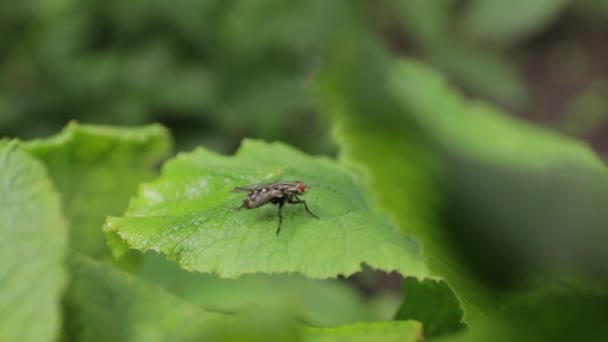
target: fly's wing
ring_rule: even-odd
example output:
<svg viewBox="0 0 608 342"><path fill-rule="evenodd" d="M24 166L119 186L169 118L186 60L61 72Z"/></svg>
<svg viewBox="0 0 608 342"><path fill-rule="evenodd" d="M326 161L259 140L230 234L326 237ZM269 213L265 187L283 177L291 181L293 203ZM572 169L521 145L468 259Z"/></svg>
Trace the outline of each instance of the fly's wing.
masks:
<svg viewBox="0 0 608 342"><path fill-rule="evenodd" d="M247 185L249 186L236 187L231 191L233 192L254 192L259 190L265 187L265 185Z"/></svg>
<svg viewBox="0 0 608 342"><path fill-rule="evenodd" d="M274 189L270 189L269 194L269 196L272 196L274 198L279 198L284 196L284 193L282 191Z"/></svg>
<svg viewBox="0 0 608 342"><path fill-rule="evenodd" d="M270 185L269 188L273 190L278 191L282 193L287 193L296 192L296 184L293 182L281 181L283 182L277 182Z"/></svg>

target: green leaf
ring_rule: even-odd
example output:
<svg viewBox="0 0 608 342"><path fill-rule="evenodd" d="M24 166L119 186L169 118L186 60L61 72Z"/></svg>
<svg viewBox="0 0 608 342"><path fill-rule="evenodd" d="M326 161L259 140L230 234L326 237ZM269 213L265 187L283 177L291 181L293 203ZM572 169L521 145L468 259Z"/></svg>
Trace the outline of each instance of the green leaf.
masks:
<svg viewBox="0 0 608 342"><path fill-rule="evenodd" d="M60 323L59 303L65 280L63 262L67 233L65 221L61 213L59 196L50 181L44 166L21 149L16 142L0 142L0 212L0 341L55 341Z"/></svg>
<svg viewBox="0 0 608 342"><path fill-rule="evenodd" d="M395 0L389 2L392 11L397 14L405 33L410 36L420 45L426 48L435 48L449 42L452 22L451 21L452 14L451 12L452 0L438 0L434 1L416 0L403 1Z"/></svg>
<svg viewBox="0 0 608 342"><path fill-rule="evenodd" d="M494 287L510 288L536 272L551 270L559 277L572 273L593 278L602 277L604 283L608 276L608 235L605 230L608 219L604 209L608 202L608 173L603 162L588 145L511 117L493 107L481 102L468 102L446 86L445 80L424 65L410 61L398 65L394 70L392 86L395 97L432 143L439 167L450 172L434 175L438 191L443 198L443 205L437 213L448 237L475 272Z"/></svg>
<svg viewBox="0 0 608 342"><path fill-rule="evenodd" d="M502 43L512 43L518 40L524 39L532 34L536 33L545 28L551 21L555 19L570 2L567 0L537 0L533 1L521 0L510 1L492 0L475 0L469 4L463 19L463 23L465 26L469 35L480 40Z"/></svg>
<svg viewBox="0 0 608 342"><path fill-rule="evenodd" d="M603 163L593 152L589 146L583 143L516 118L482 101L469 101L450 87L442 75L422 63L412 60L406 60L395 64L391 70L390 90L400 107L404 123L411 124L415 122L423 132L435 142L466 154L477 160L528 168L539 168L552 163L572 163L598 169L604 169Z"/></svg>
<svg viewBox="0 0 608 342"><path fill-rule="evenodd" d="M264 307L257 307L236 316L229 316L225 315L219 316L212 322L206 324L199 338L195 341L214 341L239 342L292 341L302 341L302 327L290 318L288 314L281 312L274 311Z"/></svg>
<svg viewBox="0 0 608 342"><path fill-rule="evenodd" d="M341 327L333 328L312 328L305 330L304 341L326 342L339 341L422 341L424 338L420 322L410 321L397 321L392 322L359 323Z"/></svg>
<svg viewBox="0 0 608 342"><path fill-rule="evenodd" d="M384 340L416 341L421 339L420 324L412 321L404 322L387 322L361 323L333 328L304 327L297 325L286 315L279 311L262 306L245 312L237 316L206 312L197 306L181 300L160 288L109 265L105 265L78 254L72 254L69 262L72 279L66 292L64 309L65 320L63 337L67 340L98 341L118 341L122 340L135 341L266 341L270 340L291 341L334 341L346 339L359 341Z"/></svg>
<svg viewBox="0 0 608 342"><path fill-rule="evenodd" d="M486 319L484 325L474 331L450 336L441 339L441 341L501 341L568 341L572 340L593 341L605 341L608 337L608 328L605 323L605 318L608 314L608 298L604 296L585 295L578 293L561 294L555 293L545 293L534 298L512 305L496 315Z"/></svg>
<svg viewBox="0 0 608 342"><path fill-rule="evenodd" d="M469 92L488 99L510 108L523 108L529 100L529 93L524 76L517 65L499 53L486 48L467 44L457 44L457 42L451 41L427 52L428 59L451 76Z"/></svg>
<svg viewBox="0 0 608 342"><path fill-rule="evenodd" d="M491 268L495 274L508 274L503 286L509 288L509 281L521 282L524 277L510 276L521 269L536 271L550 265L559 271L573 271L564 267L583 264L588 272L595 265L605 273L606 250L598 247L607 242L605 230L599 230L608 221L600 208L606 206L605 167L588 146L513 118L482 102L467 100L448 87L442 76L427 66L412 60L393 64L383 51L375 46L348 46L336 45L336 51L321 79L323 94L337 117L336 135L342 147L342 158L363 168L370 177L369 185L380 205L392 214L405 235L420 238L430 271L446 280L461 302L465 321L472 329L482 327L486 317L527 292L501 288L500 281L490 284L482 273ZM543 178L552 175L553 165L576 165L565 188L551 187L559 182L559 177L543 184ZM502 179L500 171L510 173L513 169L534 175L528 182L517 182L516 175ZM568 197L575 184L584 184L583 190L574 197ZM532 213L537 213L543 220L524 221ZM511 213L518 218L514 221L504 220ZM501 203L504 190L511 197ZM546 263L557 255L557 264ZM472 221L475 231L466 231ZM589 251L578 240L591 245ZM590 190L594 184L602 187L595 191ZM572 205L578 202L582 202L571 212ZM517 197L511 195L518 192L524 193ZM504 213L497 220L496 212ZM586 206L590 209L578 211Z"/></svg>
<svg viewBox="0 0 608 342"><path fill-rule="evenodd" d="M63 336L65 340L84 341L172 341L190 340L201 335L204 326L223 315L205 313L198 306L181 301L160 288L150 284L110 266L99 263L82 255L72 254L69 259L69 269L72 277L64 298L64 311L65 319Z"/></svg>
<svg viewBox="0 0 608 342"><path fill-rule="evenodd" d="M360 270L363 262L374 268L390 271L396 270L405 275L427 276L426 266L421 262L417 241L401 236L387 220L371 211L358 175L325 157L312 157L280 143L270 144L251 140L245 141L235 157L226 157L201 149L179 155L164 166L161 177L154 182L143 186L123 217L110 217L104 227L115 255L120 256L129 248L145 251L152 250L162 252L186 270L217 273L222 277L235 277L249 273L299 272L311 278L326 278L352 274ZM241 204L245 194L230 192L236 186L276 181L280 179L287 180L300 179L311 187L305 196L310 210L321 217L316 219L307 214L302 206L288 205L283 210L283 223L280 235L275 234L278 221L277 207L270 205L254 210L236 210Z"/></svg>
<svg viewBox="0 0 608 342"><path fill-rule="evenodd" d="M167 260L161 255L149 251L144 257L143 268L136 272L138 276L160 285L184 300L198 305L206 310L230 313L240 313L252 307L263 307L278 311L287 312L301 321L314 326L335 326L364 321L380 320L385 318L371 312L370 305L364 302L357 290L340 281L334 280L321 280L309 279L297 274L283 274L265 275L261 274L245 275L236 279L221 279L214 275L190 272L180 269L176 263Z"/></svg>
<svg viewBox="0 0 608 342"><path fill-rule="evenodd" d="M62 195L66 214L70 222L70 247L94 258L102 258L110 255L101 228L107 215L118 214L126 209L129 198L135 193L140 182L151 180L156 173L154 168L167 154L170 149L171 143L168 131L160 125L152 125L135 128L124 128L101 126L82 125L72 122L59 134L53 137L29 142L23 145L29 152L45 163L54 182Z"/></svg>
<svg viewBox="0 0 608 342"><path fill-rule="evenodd" d="M465 328L461 321L463 313L458 300L445 281L438 281L431 279L420 281L414 278L406 278L404 281L404 301L395 318L398 320L415 320L422 323L424 333L427 338L433 338L453 333Z"/></svg>
<svg viewBox="0 0 608 342"><path fill-rule="evenodd" d="M420 323L413 321L385 322L372 322L358 323L332 328L322 328L298 326L292 324L277 312L253 311L239 316L235 319L226 319L218 320L218 324L205 331L204 340L217 341L290 341L319 342L348 341L423 341L423 336Z"/></svg>

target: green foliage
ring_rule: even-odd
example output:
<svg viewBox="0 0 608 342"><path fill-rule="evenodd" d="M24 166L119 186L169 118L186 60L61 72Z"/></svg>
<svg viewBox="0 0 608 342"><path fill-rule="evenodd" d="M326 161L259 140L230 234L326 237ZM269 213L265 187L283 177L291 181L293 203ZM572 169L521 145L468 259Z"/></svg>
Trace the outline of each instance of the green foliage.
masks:
<svg viewBox="0 0 608 342"><path fill-rule="evenodd" d="M432 143L436 144L441 166L450 171L449 176L438 174L438 182L445 201L441 212L443 223L450 227L451 238L475 266L481 267L483 276L494 277L497 283L507 286L537 269L557 269L557 273L574 272L595 276L599 272L606 277L606 269L596 266L608 261L608 255L604 247L608 240L604 228L608 219L601 208L608 203L608 180L604 164L589 147L579 142L512 118L484 103L468 103L448 90L444 81L429 69L413 62L397 65L391 85L397 99ZM516 270L523 274L515 274L506 270ZM497 271L495 266L504 266L503 270ZM475 235L478 239L466 239ZM494 259L485 258L492 255Z"/></svg>
<svg viewBox="0 0 608 342"><path fill-rule="evenodd" d="M212 324L216 315L203 312L198 306L181 301L177 298L154 286L141 281L108 265L101 264L80 255L70 255L69 268L72 277L66 292L64 304L65 319L63 339L78 341L130 341L171 340L176 341L193 340L200 335L205 324Z"/></svg>
<svg viewBox="0 0 608 342"><path fill-rule="evenodd" d="M389 89L404 115L403 121L414 120L421 130L433 141L479 160L496 163L500 165L521 167L540 168L547 165L561 163L571 163L597 169L604 169L603 163L588 146L583 143L512 117L495 107L480 101L469 101L448 86L444 77L427 66L413 60L406 60L396 64L392 70Z"/></svg>
<svg viewBox="0 0 608 342"><path fill-rule="evenodd" d="M179 268L176 263L166 260L162 255L155 253L146 253L142 268L136 273L139 277L158 284L189 303L194 303L207 310L228 313L238 313L254 308L263 308L267 311L288 312L300 321L312 326L329 327L365 321L380 320L384 318L370 312L370 305L362 299L354 288L336 280L316 280L297 275L275 274L276 275L262 274L245 275L235 279L221 279L214 275L195 272L187 272Z"/></svg>
<svg viewBox="0 0 608 342"><path fill-rule="evenodd" d="M526 38L536 33L546 27L551 21L556 19L569 4L569 0L538 0L534 1L520 0L506 2L499 0L474 0L469 3L463 19L468 34L479 40L505 44Z"/></svg>
<svg viewBox="0 0 608 342"><path fill-rule="evenodd" d="M187 272L157 255L137 256L129 267L131 275L119 270L114 263L102 264L79 254L83 252L98 258L105 258L103 249L89 248L104 246L100 219L104 214L124 210L126 198L133 193L138 182L154 175L154 166L170 146L167 131L159 126L124 128L70 124L62 133L52 138L23 143L17 142L1 145L11 152L4 176L9 180L1 192L29 196L28 206L13 204L10 196L6 198L2 235L11 243L19 248L20 261L25 262L28 249L37 248L34 239L44 240L44 268L48 273L38 273L28 281L22 277L32 273L19 272L9 275L5 295L7 306L3 308L11 328L3 331L8 340L23 340L38 333L57 334L59 318L57 311L59 292L63 279L57 256L62 256L66 241L40 233L42 229L67 231L60 214L58 193L53 192L41 161L45 164L65 203L72 236L68 261L70 282L64 294L62 338L68 340L235 340L265 340L272 338L287 340L318 339L332 339L334 334L332 329L302 333L295 322L328 327L378 319L358 295L342 284L285 275L257 275L245 276L238 280L222 280L210 275L194 274ZM349 189L348 204L367 213L370 222L378 222L391 239L399 241L400 237L385 220L370 212L355 173L340 167L326 158L312 158L282 145L272 146L251 142L253 149L271 149L281 159L285 153L293 160L302 159L296 166L311 162L315 168L335 169L336 185ZM426 273L423 265L416 263L416 243L404 240L405 244L391 249L413 259L411 272ZM382 336L385 330L393 334L400 329L388 324L386 329L376 323L369 326L356 325L363 336ZM14 230L16 221L37 228L37 234L14 242L9 234ZM258 159L261 165L275 166L263 157L268 151L259 151L245 159ZM31 174L20 165L12 167L23 160L33 163ZM41 317L33 315L27 300L34 300ZM39 271L41 259L24 263ZM216 159L217 164L230 159L202 151ZM41 183L33 188L15 187L21 184ZM45 286L41 288L22 286L26 282ZM25 329L35 321L40 330ZM250 313L253 308L264 308L264 313ZM337 328L336 335L343 335L346 328ZM409 323L404 325L403 334L409 334ZM17 300L22 304L17 309L11 304ZM12 248L3 248L6 253L16 253ZM203 308L223 313L208 314ZM231 196L239 205L242 198ZM32 205L41 201L46 207ZM404 246L413 249L400 252ZM7 256L1 260L14 260ZM286 222L294 222L286 216Z"/></svg>
<svg viewBox="0 0 608 342"><path fill-rule="evenodd" d="M510 306L498 314L489 316L484 325L469 334L459 334L440 339L440 341L486 341L490 340L503 342L512 341L544 341L569 340L604 341L608 335L608 330L605 324L605 318L608 313L606 309L608 303L605 296L573 294L559 294L553 293L539 295L534 298L529 298L524 301Z"/></svg>
<svg viewBox="0 0 608 342"><path fill-rule="evenodd" d="M403 26L404 31L408 34L419 44L429 49L439 48L449 41L452 23L450 19L452 12L452 0L439 0L435 1L415 0L406 1L390 0L390 5L394 9L401 20L400 24Z"/></svg>
<svg viewBox="0 0 608 342"><path fill-rule="evenodd" d="M491 105L459 95L435 70L411 58L394 64L394 54L414 54L436 66L473 96L480 96L521 111L537 94L529 90L548 80L537 69L548 57L559 82L570 82L591 73L595 84L566 105L564 131L587 136L602 122L602 66L592 59L604 51L587 36L588 30L571 30L570 19L601 23L607 8L603 1L453 1L393 0L378 2L271 0L180 0L176 2L51 0L0 3L0 132L24 138L45 136L72 119L90 123L129 125L162 122L174 127L178 150L205 145L168 161L157 179L157 168L173 147L167 128L157 125L130 128L69 124L58 136L29 142L0 141L0 341L113 340L311 341L440 339L446 341L606 340L608 246L608 181L604 163L584 144L509 117ZM237 210L246 193L231 193L232 187L281 179L306 181L311 187L304 198L320 219L311 218L301 206L286 205L281 235L276 236L277 206ZM408 275L403 285L405 300L393 322L376 322L388 316L371 312L378 295L366 298L341 278L368 267ZM284 144L246 140L235 156L220 156L209 150L233 151L244 136L287 142L305 151L333 151L325 133L334 128L341 150L339 161L305 154ZM317 117L317 94L335 115L332 127ZM315 94L310 88L320 71L320 87ZM572 42L562 46L562 24ZM553 56L575 50L576 59ZM564 13L570 20L551 26Z"/></svg>
<svg viewBox="0 0 608 342"><path fill-rule="evenodd" d="M61 213L60 199L49 179L43 165L23 151L16 142L0 141L0 279L0 341L55 341L59 331L61 318L59 305L66 278L63 262L67 233L65 221Z"/></svg>
<svg viewBox="0 0 608 342"><path fill-rule="evenodd" d="M490 50L486 48L471 46L467 44L460 46L454 46L449 44L428 52L428 59L435 64L461 84L468 90L503 105L516 108L523 108L530 100L530 90L525 81L525 77L515 65L509 62L503 52Z"/></svg>
<svg viewBox="0 0 608 342"><path fill-rule="evenodd" d="M99 228L103 223L106 216L123 212L127 206L129 198L136 190L140 182L152 179L156 175L155 166L168 154L171 144L169 134L165 128L155 125L138 128L118 128L99 126L80 125L76 123L70 123L62 132L53 137L29 142L24 144L25 149L45 164L53 181L62 195L64 209L70 224L70 247L97 259L111 256Z"/></svg>
<svg viewBox="0 0 608 342"><path fill-rule="evenodd" d="M504 49L486 46L486 41L503 43L505 49L549 27L555 17L566 10L567 0L521 1L479 0L467 2L464 10L454 1L393 0L365 5L348 1L248 0L227 1L217 0L180 0L173 5L135 0L127 3L93 0L84 4L76 1L50 0L40 4L31 1L0 3L0 48L3 52L0 70L0 128L9 135L32 138L52 132L71 119L89 123L126 125L163 122L178 130L177 141L180 150L201 144L223 151L233 150L243 135L285 141L309 151L332 152L323 123L316 117L317 106L308 86L322 58L333 43L337 32L354 29L394 43L401 41L378 27L395 26L395 36L402 36L419 47L425 59L436 64L472 91L504 104L521 107L528 99L527 86L520 67L504 58ZM354 24L353 16L383 12L380 23L368 19ZM597 14L601 1L587 1L576 6ZM319 139L307 139L302 129L316 135Z"/></svg>
<svg viewBox="0 0 608 342"><path fill-rule="evenodd" d="M489 2L504 3L496 1L474 1L468 4L466 11L458 10L454 0L429 1L415 0L405 1L393 0L388 2L394 11L405 34L418 46L424 58L444 71L468 90L504 105L520 108L530 100L525 79L517 65L506 58L505 54L501 49L488 46L479 41L485 31L468 31L470 18ZM488 20L488 24L492 29L506 23L496 20L495 16L502 16L504 11L496 13L485 11L474 17L483 20ZM504 4L515 17L521 10L515 10L509 1ZM521 32L522 37L535 32ZM497 32L504 32L500 26Z"/></svg>
<svg viewBox="0 0 608 342"><path fill-rule="evenodd" d="M230 150L240 141L242 134L288 141L314 149L327 151L328 139L320 139L310 142L300 134L303 127L322 136L323 128L314 118L315 104L306 87L316 63L334 29L345 17L345 1L304 1L290 0L236 1L210 0L202 1L180 0L175 4L151 3L139 0L124 2L90 1L85 4L75 1L50 0L41 5L30 2L0 4L0 48L3 52L0 74L0 126L3 130L22 137L36 137L50 132L72 119L88 123L133 125L162 121L180 128L178 140L182 148L205 142L221 150Z"/></svg>
<svg viewBox="0 0 608 342"><path fill-rule="evenodd" d="M424 332L426 337L433 338L444 335L452 334L464 328L462 321L462 311L458 300L445 281L437 281L432 279L428 279L421 281L414 278L406 278L403 285L404 289L404 301L395 318L398 320L414 320L422 323Z"/></svg>
<svg viewBox="0 0 608 342"><path fill-rule="evenodd" d="M77 254L70 256L69 266L72 278L66 294L64 310L67 318L65 325L63 338L69 340L96 341L147 341L151 340L192 341L264 341L268 339L286 341L337 341L346 339L361 341L383 340L390 341L418 341L421 336L420 326L416 321L361 323L334 328L303 328L284 315L278 315L258 308L254 311L247 311L237 316L206 312L196 306L181 300L160 288L108 265L104 265Z"/></svg>
<svg viewBox="0 0 608 342"><path fill-rule="evenodd" d="M370 177L370 186L381 206L391 213L405 234L421 239L430 271L443 277L454 290L462 305L465 320L473 332L487 325L486 317L497 317L501 310L523 304L526 309L537 295L521 288L555 286L577 298L588 289L579 283L571 284L573 273L598 280L597 288L605 288L608 237L603 228L608 220L602 209L608 202L608 185L604 164L588 147L578 142L509 117L485 103L466 100L447 86L443 77L424 64L409 59L391 66L381 51L372 45L349 51L349 56L339 53L345 46L336 46L336 53L321 82L323 95L337 117L337 136L344 148L342 158L363 168ZM526 330L531 326L522 327L522 336L536 336L541 333ZM375 65L386 65L373 69L364 68L370 61ZM370 91L370 79L378 86ZM516 325L504 329L518 329Z"/></svg>
<svg viewBox="0 0 608 342"><path fill-rule="evenodd" d="M608 186L604 164L583 144L505 116L487 104L466 100L448 87L441 76L420 62L408 60L393 64L384 51L373 44L356 50L336 46L338 66L323 72L320 87L328 103L340 109L336 133L344 147L340 163L325 157L313 157L283 144L246 140L235 156L223 156L200 148L166 162L158 179L140 185L123 216L108 216L101 234L103 216L122 211L139 182L153 178L155 166L171 146L167 131L160 126L125 128L70 125L56 137L27 143L3 142L0 146L4 173L2 234L8 242L3 260L19 260L26 268L7 263L5 322L7 339L36 339L37 331L56 336L59 317L56 306L64 277L60 262L66 245L58 234L65 231L58 198L49 179L58 187L71 227L70 284L64 295L62 335L66 340L268 340L418 340L427 338L486 340L497 335L520 340L565 336L567 331L586 330L592 340L605 335L597 318L605 314L607 263L605 224L608 220L602 209L608 202ZM370 306L342 284L304 278L332 278L360 272L363 265L412 277L404 282L405 300L394 322L370 322L381 318L368 312ZM281 179L300 179L310 186L305 198L320 219L311 218L300 206L285 206L282 233L276 236L277 208L269 205L255 210L236 210L246 194L230 192L236 186L271 182ZM80 254L103 259L105 238L115 256L136 256L130 274ZM395 230L389 218L374 211L364 185L368 182L380 207L391 213L402 232ZM37 229L28 238L10 234L20 229ZM558 313L561 305L574 309L570 316ZM379 69L358 67L373 60ZM384 84L387 88L368 89L368 84ZM38 323L40 330L23 328ZM198 273L214 273L228 280ZM546 325L547 334L534 328ZM471 329L463 330L462 318ZM15 310L16 301L26 303Z"/></svg>
<svg viewBox="0 0 608 342"><path fill-rule="evenodd" d="M279 143L271 144L246 140L235 157L226 157L201 149L188 154L182 153L165 165L161 176L157 181L142 186L138 197L133 199L124 217L110 217L104 227L115 255L119 258L129 247L142 251L153 250L162 252L186 270L216 273L223 277L234 277L249 273L298 272L313 278L326 278L352 274L360 270L362 263L387 271L397 270L404 275L424 276L428 273L421 259L417 242L400 236L385 218L371 211L357 174L329 159L321 157L312 157ZM241 205L244 193L230 193L237 186L275 181L281 179L300 179L311 187L306 197L310 207L321 219L312 218L299 206L288 205L285 209L281 235L275 235L278 219L277 207L269 206L254 210L235 210Z"/></svg>
<svg viewBox="0 0 608 342"><path fill-rule="evenodd" d="M399 322L365 323L354 324L349 326L335 328L315 329L308 329L306 335L305 341L325 342L342 341L396 341L420 341L424 339L421 329L421 325L417 322L411 321Z"/></svg>

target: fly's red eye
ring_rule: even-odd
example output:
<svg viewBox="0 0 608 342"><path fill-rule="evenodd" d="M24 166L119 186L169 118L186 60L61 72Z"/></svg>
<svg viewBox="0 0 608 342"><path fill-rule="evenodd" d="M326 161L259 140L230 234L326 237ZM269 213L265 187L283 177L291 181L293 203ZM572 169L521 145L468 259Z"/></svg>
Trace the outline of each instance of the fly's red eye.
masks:
<svg viewBox="0 0 608 342"><path fill-rule="evenodd" d="M302 183L298 183L297 186L300 192L303 193L304 193L306 189L306 185Z"/></svg>

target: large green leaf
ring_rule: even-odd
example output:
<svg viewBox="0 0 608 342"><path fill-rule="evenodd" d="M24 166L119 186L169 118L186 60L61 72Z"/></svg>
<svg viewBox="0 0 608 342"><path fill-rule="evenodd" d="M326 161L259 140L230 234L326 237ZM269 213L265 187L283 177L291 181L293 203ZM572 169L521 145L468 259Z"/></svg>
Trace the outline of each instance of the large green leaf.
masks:
<svg viewBox="0 0 608 342"><path fill-rule="evenodd" d="M96 258L110 256L101 229L106 216L121 213L127 206L129 198L135 193L139 183L153 178L155 174L155 167L169 151L171 143L168 131L159 125L152 125L135 128L125 128L101 126L82 125L72 122L60 133L54 137L29 142L24 145L27 150L45 163L54 182L62 195L66 214L70 221L70 247Z"/></svg>
<svg viewBox="0 0 608 342"><path fill-rule="evenodd" d="M447 235L474 270L495 287L507 288L536 272L564 274L569 273L608 279L608 234L605 229L608 219L604 209L608 203L608 175L604 164L587 145L514 118L482 102L469 102L447 87L445 80L426 66L409 61L395 66L391 85L393 93L403 109L418 126L429 142L427 146L437 158L438 166L442 171L434 175L437 191L441 194L443 203L437 212Z"/></svg>
<svg viewBox="0 0 608 342"><path fill-rule="evenodd" d="M422 334L419 323L413 321L361 323L333 328L317 328L298 325L282 312L260 306L237 316L206 312L197 306L181 300L162 289L148 282L121 271L109 265L105 265L75 253L70 258L70 268L72 279L65 297L65 320L63 337L68 340L83 341L259 341L277 340L284 341L340 341L345 339L367 341L379 340L388 341L416 341L421 339Z"/></svg>
<svg viewBox="0 0 608 342"><path fill-rule="evenodd" d="M486 102L468 100L449 86L442 75L422 63L412 60L406 60L395 64L391 70L390 91L398 103L402 115L402 123L411 125L416 124L418 129L434 143L438 143L440 148L446 146L467 155L476 160L495 163L504 166L524 167L537 169L559 163L570 163L597 169L604 169L603 163L592 151L588 145L513 117Z"/></svg>
<svg viewBox="0 0 608 342"><path fill-rule="evenodd" d="M67 233L65 221L61 213L59 196L50 181L44 166L21 149L16 142L0 142L0 309L0 341L54 341L59 330L60 321L59 306L61 292L64 288L65 274L63 263Z"/></svg>
<svg viewBox="0 0 608 342"><path fill-rule="evenodd" d="M377 191L376 197L381 205L392 212L404 233L410 236L418 236L423 242L424 253L432 272L443 277L450 282L463 306L466 322L470 324L485 313L480 307L488 308L498 304L499 294L489 293L469 274L468 269L458 261L452 251L449 239L438 229L437 206L439 198L435 191L432 175L435 169L432 152L425 151L425 147L414 145L408 139L413 133L403 130L397 125L376 125L373 121L358 117L351 117L348 121L343 120L338 131L344 145L343 158L361 163L371 174L370 187ZM455 281L462 281L459 286L455 286ZM462 292L469 293L471 297L464 296Z"/></svg>
<svg viewBox="0 0 608 342"><path fill-rule="evenodd" d="M371 311L371 305L363 299L356 289L350 286L346 282L332 279L323 280L306 278L297 274L261 274L245 275L235 279L221 279L215 275L190 272L180 269L176 263L166 260L164 256L148 251L145 255L142 269L135 273L139 276L162 286L184 300L199 305L202 309L228 313L237 313L245 311L251 307L261 307L288 312L301 321L314 326L329 327L359 322L387 319Z"/></svg>
<svg viewBox="0 0 608 342"><path fill-rule="evenodd" d="M405 33L414 40L417 44L426 48L436 48L445 44L450 40L452 21L453 16L451 12L452 0L438 0L434 1L416 0L403 1L395 0L389 2L391 9L398 17Z"/></svg>
<svg viewBox="0 0 608 342"><path fill-rule="evenodd" d="M172 341L194 340L201 335L204 328L213 325L214 320L223 316L204 312L198 306L184 302L160 288L121 271L109 265L105 265L78 254L71 254L69 261L69 269L72 277L64 299L64 327L63 336L65 340L76 341Z"/></svg>
<svg viewBox="0 0 608 342"><path fill-rule="evenodd" d="M353 46L347 42L338 46L321 79L323 95L337 117L337 136L341 145L343 159L361 166L370 176L370 186L381 206L392 213L405 235L419 237L431 272L445 279L454 290L462 305L465 321L473 328L483 326L486 317L499 311L518 297L527 295L527 291L511 291L510 286L518 285L536 271L550 269L569 274L581 264L580 271L601 270L606 276L606 241L604 208L606 204L606 173L602 162L583 144L512 118L487 104L467 100L448 87L443 77L427 66L412 60L394 64L378 46Z"/></svg>
<svg viewBox="0 0 608 342"><path fill-rule="evenodd" d="M280 143L269 144L257 141L245 141L235 157L222 156L200 148L191 153L180 154L164 166L162 176L154 182L143 186L123 217L110 217L104 226L116 257L122 255L128 248L161 251L186 270L216 273L223 277L234 277L249 273L299 272L312 278L325 278L351 274L360 270L362 263L387 271L396 270L405 275L427 276L426 266L421 262L417 241L401 236L385 218L371 211L358 175L325 157L312 157ZM311 210L321 218L316 219L307 214L302 206L288 205L283 211L284 220L280 235L275 235L278 219L277 208L270 205L254 210L235 210L241 205L244 193L230 193L237 186L280 180L300 179L311 187L305 197Z"/></svg>
<svg viewBox="0 0 608 342"><path fill-rule="evenodd" d="M463 329L462 318L462 310L457 298L449 287L446 282L429 279L421 281L414 278L408 278L404 280L404 301L395 318L398 320L415 320L422 323L425 336L429 338L450 334Z"/></svg>
<svg viewBox="0 0 608 342"><path fill-rule="evenodd" d="M413 321L385 322L365 322L331 328L306 327L301 325L295 325L279 312L271 312L257 309L235 317L228 317L224 316L216 320L216 324L212 325L208 324L200 340L209 341L228 341L233 342L242 341L246 342L253 341L296 341L309 342L368 341L406 341L420 341L424 339L420 323Z"/></svg>
<svg viewBox="0 0 608 342"><path fill-rule="evenodd" d="M305 341L325 342L344 341L388 341L422 341L424 338L420 323L413 321L398 321L396 322L359 323L336 328L318 328L305 330Z"/></svg>
<svg viewBox="0 0 608 342"><path fill-rule="evenodd" d="M428 60L452 77L469 92L492 101L506 107L520 109L525 107L529 100L529 90L524 76L518 66L501 53L482 47L466 44L458 44L458 40L453 40L449 43L443 44L427 52Z"/></svg>
<svg viewBox="0 0 608 342"><path fill-rule="evenodd" d="M521 0L510 1L492 0L474 0L468 4L463 20L464 25L470 35L481 40L503 43L511 43L515 41L524 39L546 28L549 23L557 18L562 11L571 2L567 0L537 0L533 1Z"/></svg>
<svg viewBox="0 0 608 342"><path fill-rule="evenodd" d="M545 293L538 296L532 300L528 299L510 306L503 311L488 318L483 325L471 332L452 335L439 340L443 342L469 341L480 342L492 340L501 342L516 341L534 342L539 341L568 341L572 340L591 341L605 341L608 336L608 327L605 323L605 318L608 314L608 301L606 297L571 293L567 294Z"/></svg>

